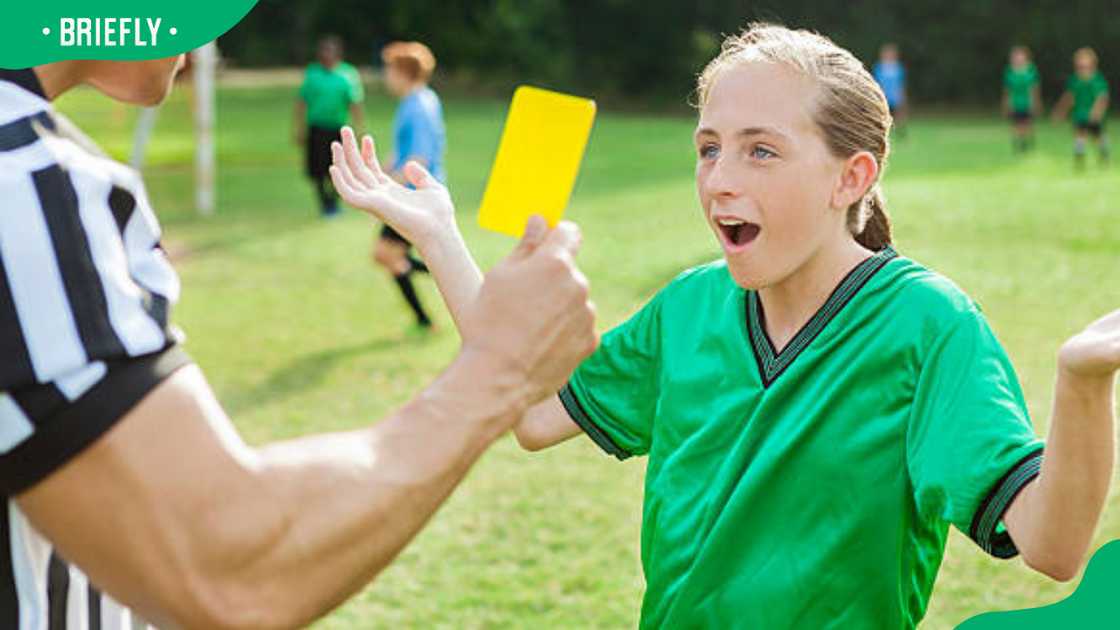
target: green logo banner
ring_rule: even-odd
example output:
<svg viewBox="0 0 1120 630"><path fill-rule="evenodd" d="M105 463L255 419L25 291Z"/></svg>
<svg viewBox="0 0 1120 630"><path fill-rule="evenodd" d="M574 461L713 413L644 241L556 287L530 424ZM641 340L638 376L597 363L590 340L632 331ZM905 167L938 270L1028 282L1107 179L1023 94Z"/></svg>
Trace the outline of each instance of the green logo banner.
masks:
<svg viewBox="0 0 1120 630"><path fill-rule="evenodd" d="M35 2L11 2L0 24L0 68L16 69L62 60L85 59L108 60L137 60L165 58L191 50L217 38L238 23L258 0L194 0L189 2L149 0L52 0Z"/></svg>
<svg viewBox="0 0 1120 630"><path fill-rule="evenodd" d="M1056 628L1120 628L1120 608L1116 600L1117 584L1120 584L1120 541L1112 541L1099 549L1092 557L1077 590L1066 599L1050 606L1010 612L986 613L970 619L958 626L957 630L1052 630Z"/></svg>

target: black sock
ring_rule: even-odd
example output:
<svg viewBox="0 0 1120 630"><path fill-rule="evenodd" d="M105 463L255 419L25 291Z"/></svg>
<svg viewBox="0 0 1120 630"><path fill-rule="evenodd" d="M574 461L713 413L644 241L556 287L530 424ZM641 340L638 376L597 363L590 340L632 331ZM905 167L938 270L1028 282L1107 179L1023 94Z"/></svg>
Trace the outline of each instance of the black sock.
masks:
<svg viewBox="0 0 1120 630"><path fill-rule="evenodd" d="M313 180L313 186L320 205L321 212L325 214L337 208L338 202L338 196L329 177L321 177Z"/></svg>
<svg viewBox="0 0 1120 630"><path fill-rule="evenodd" d="M431 326L431 321L423 309L417 296L410 278L410 275L406 273L395 277L402 294L416 315L417 323L422 326Z"/></svg>
<svg viewBox="0 0 1120 630"><path fill-rule="evenodd" d="M423 261L412 255L407 255L407 259L410 264L412 271L423 273L429 273L429 269Z"/></svg>

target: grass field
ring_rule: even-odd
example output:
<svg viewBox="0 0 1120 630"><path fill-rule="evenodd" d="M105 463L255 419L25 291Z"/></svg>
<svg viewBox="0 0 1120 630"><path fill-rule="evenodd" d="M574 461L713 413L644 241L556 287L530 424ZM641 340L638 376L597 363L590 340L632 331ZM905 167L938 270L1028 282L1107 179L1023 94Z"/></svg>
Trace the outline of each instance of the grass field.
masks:
<svg viewBox="0 0 1120 630"><path fill-rule="evenodd" d="M219 210L206 220L192 214L190 106L185 92L178 92L161 112L145 178L184 282L183 298L173 318L188 334L187 348L205 371L244 435L253 443L363 425L389 413L430 380L456 353L457 337L430 280L420 280L421 290L443 331L428 338L409 334L410 317L390 280L369 265L370 221L352 210L336 221L320 221L289 133L293 90L282 88L224 88L219 95ZM950 276L980 302L1016 364L1039 432L1046 432L1056 349L1060 341L1103 312L1120 306L1120 285L1111 274L1120 270L1120 168L1072 173L1067 127L1042 125L1038 150L1026 157L1012 156L1005 125L993 117L918 118L896 150L884 180L900 251ZM504 439L486 455L445 508L378 582L315 627L322 628L624 628L636 625L643 584L638 557L643 461L615 462L583 438L539 454L523 453L512 439ZM569 215L584 229L585 247L578 260L592 282L603 329L622 320L678 271L720 255L694 200L690 118L636 116L607 112L598 119ZM924 628L948 628L981 611L1035 606L1059 600L1074 589L1034 575L1018 561L995 562L954 531ZM468 241L486 267L511 248L512 240L480 231L473 222L504 115L505 103L460 98L447 100L450 182ZM64 99L59 106L110 152L124 158L130 145L134 112L82 90ZM371 130L387 139L393 102L373 91L367 107ZM1115 492L1094 548L1120 535L1120 509Z"/></svg>

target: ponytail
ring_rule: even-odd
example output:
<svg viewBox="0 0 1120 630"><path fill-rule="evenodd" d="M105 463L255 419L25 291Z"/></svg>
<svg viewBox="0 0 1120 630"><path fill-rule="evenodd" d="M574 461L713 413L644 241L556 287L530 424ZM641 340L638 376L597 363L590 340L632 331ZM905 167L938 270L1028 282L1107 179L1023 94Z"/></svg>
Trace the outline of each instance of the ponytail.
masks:
<svg viewBox="0 0 1120 630"><path fill-rule="evenodd" d="M879 251L892 244L891 222L885 208L885 200L879 184L877 182L862 200L849 209L849 227L855 236L857 242L864 247L873 251Z"/></svg>

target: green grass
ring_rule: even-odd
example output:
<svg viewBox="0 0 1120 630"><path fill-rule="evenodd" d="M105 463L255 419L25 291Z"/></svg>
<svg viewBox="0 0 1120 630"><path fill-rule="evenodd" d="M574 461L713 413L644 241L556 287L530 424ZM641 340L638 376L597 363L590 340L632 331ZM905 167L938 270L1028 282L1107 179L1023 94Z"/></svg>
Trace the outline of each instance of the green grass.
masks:
<svg viewBox="0 0 1120 630"><path fill-rule="evenodd" d="M188 332L187 348L203 368L242 432L253 443L364 425L388 413L428 382L455 354L458 340L430 280L419 285L444 332L428 339L408 335L410 319L391 281L369 265L370 222L355 211L333 222L320 221L288 135L292 89L230 89L219 92L219 209L212 218L198 218L192 211L190 106L186 92L178 92L161 112L146 174L148 187L178 261L185 291L174 318ZM990 117L917 119L895 151L885 182L900 251L950 276L981 303L1016 364L1039 432L1046 432L1056 350L1060 341L1105 311L1120 306L1120 285L1108 275L1120 264L1120 181L1115 170L1072 173L1067 128L1042 126L1038 150L1026 158L1011 155L1005 124ZM512 439L504 439L488 453L428 528L374 584L315 627L322 628L635 627L642 591L638 544L644 462L618 463L581 438L540 454L522 453ZM598 120L569 214L585 231L580 264L592 282L604 329L620 321L680 270L720 255L700 216L692 184L691 119L605 113ZM1073 590L1032 573L1019 561L995 562L954 531L924 628L947 628L981 611L1029 607L1056 601ZM460 98L445 102L449 132L449 176L467 239L485 267L501 258L513 241L477 229L474 218L504 116L504 103ZM133 111L81 90L59 105L115 156L123 157L131 143ZM393 102L372 92L367 112L373 132L387 139ZM1120 512L1115 492L1094 547L1120 536Z"/></svg>

